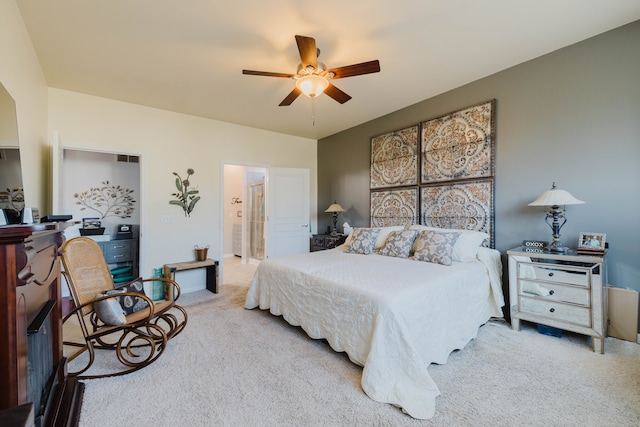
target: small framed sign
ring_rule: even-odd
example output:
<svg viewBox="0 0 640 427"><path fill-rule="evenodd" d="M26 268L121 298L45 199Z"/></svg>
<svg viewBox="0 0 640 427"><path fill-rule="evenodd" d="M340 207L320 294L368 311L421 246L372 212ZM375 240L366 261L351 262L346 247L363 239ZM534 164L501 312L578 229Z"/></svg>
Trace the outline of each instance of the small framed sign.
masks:
<svg viewBox="0 0 640 427"><path fill-rule="evenodd" d="M578 250L582 251L605 252L605 244L606 234L602 233L586 232L581 232L579 235L578 246Z"/></svg>
<svg viewBox="0 0 640 427"><path fill-rule="evenodd" d="M97 218L82 218L82 222L83 228L88 229L96 229L101 227L101 223L100 218L95 217Z"/></svg>
<svg viewBox="0 0 640 427"><path fill-rule="evenodd" d="M523 240L522 245L524 252L533 253L543 253L548 245L548 241L528 240Z"/></svg>
<svg viewBox="0 0 640 427"><path fill-rule="evenodd" d="M523 247L527 248L544 249L548 244L548 242L546 241L528 240L524 240L522 244Z"/></svg>

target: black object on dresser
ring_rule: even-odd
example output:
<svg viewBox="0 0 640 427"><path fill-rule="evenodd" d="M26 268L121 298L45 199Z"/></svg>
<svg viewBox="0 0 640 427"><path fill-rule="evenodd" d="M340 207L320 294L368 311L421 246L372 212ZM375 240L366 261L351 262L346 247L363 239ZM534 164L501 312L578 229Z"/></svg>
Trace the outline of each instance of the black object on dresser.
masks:
<svg viewBox="0 0 640 427"><path fill-rule="evenodd" d="M344 243L347 236L341 235L333 236L329 234L316 234L312 236L312 246L311 248L312 252L321 250L332 249Z"/></svg>

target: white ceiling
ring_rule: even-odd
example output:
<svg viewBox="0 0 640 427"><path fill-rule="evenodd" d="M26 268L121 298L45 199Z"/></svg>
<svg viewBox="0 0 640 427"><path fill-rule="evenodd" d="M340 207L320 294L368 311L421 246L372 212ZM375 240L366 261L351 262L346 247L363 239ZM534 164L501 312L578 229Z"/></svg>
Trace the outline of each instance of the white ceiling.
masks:
<svg viewBox="0 0 640 427"><path fill-rule="evenodd" d="M413 104L462 85L622 25L640 19L640 0L545 0L525 1L503 0L330 0L318 1L296 0L16 0L40 61L49 86L82 93L314 139L325 137ZM314 100L301 96L288 107L277 106L295 86L291 79L242 75L241 69L294 73L300 60L295 40L296 34L314 37L322 53L319 59L331 68L379 59L382 72L337 80L333 84L354 98L342 105L325 95Z"/></svg>

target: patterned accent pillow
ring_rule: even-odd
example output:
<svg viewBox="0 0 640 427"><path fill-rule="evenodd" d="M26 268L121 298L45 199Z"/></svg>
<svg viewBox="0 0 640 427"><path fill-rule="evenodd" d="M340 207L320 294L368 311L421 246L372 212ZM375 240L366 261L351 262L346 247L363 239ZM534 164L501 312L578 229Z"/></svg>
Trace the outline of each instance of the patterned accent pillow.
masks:
<svg viewBox="0 0 640 427"><path fill-rule="evenodd" d="M452 255L453 261L466 262L474 262L477 258L478 248L490 240L490 236L486 233L472 230L454 229L438 228L420 225L412 225L407 228L421 231L422 230L429 230L443 232L459 232L461 233L454 245Z"/></svg>
<svg viewBox="0 0 640 427"><path fill-rule="evenodd" d="M400 231L392 231L387 238L384 245L380 250L379 254L382 255L403 258L408 258L410 254L415 240L419 232L416 230L402 230Z"/></svg>
<svg viewBox="0 0 640 427"><path fill-rule="evenodd" d="M142 298L128 295L116 298L121 306L125 315L129 315L135 312L139 311L148 307L148 303ZM107 291L108 294L114 294L126 292L145 294L142 278L139 278L122 286L120 286L111 291Z"/></svg>
<svg viewBox="0 0 640 427"><path fill-rule="evenodd" d="M453 247L460 234L459 232L440 232L428 230L421 231L416 240L416 248L414 254L410 259L421 261L436 263L448 266L452 264L452 257Z"/></svg>
<svg viewBox="0 0 640 427"><path fill-rule="evenodd" d="M357 228L353 230L351 240L346 250L347 253L370 254L374 252L376 242L380 230L375 228Z"/></svg>

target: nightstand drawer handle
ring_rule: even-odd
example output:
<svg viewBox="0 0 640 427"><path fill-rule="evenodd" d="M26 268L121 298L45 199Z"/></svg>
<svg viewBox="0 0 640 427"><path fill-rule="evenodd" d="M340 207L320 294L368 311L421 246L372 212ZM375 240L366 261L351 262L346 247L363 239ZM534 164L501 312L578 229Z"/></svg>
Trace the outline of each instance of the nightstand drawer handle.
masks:
<svg viewBox="0 0 640 427"><path fill-rule="evenodd" d="M555 312L555 308L550 308L550 312L552 313Z"/></svg>
<svg viewBox="0 0 640 427"><path fill-rule="evenodd" d="M556 292L554 290L550 290L549 293L549 295L552 295Z"/></svg>
<svg viewBox="0 0 640 427"><path fill-rule="evenodd" d="M550 276L548 277L553 277L554 275L553 271L552 273L551 271L548 275Z"/></svg>

